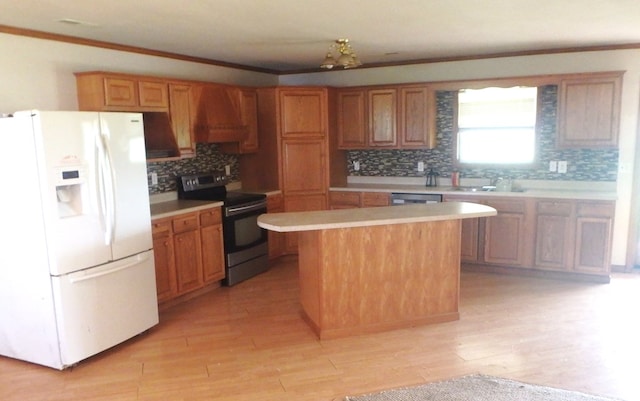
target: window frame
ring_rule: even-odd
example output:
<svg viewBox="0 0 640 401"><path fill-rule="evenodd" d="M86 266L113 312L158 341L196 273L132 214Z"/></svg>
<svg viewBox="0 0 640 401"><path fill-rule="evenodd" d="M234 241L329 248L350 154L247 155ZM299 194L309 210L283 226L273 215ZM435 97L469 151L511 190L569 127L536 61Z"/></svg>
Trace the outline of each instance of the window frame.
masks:
<svg viewBox="0 0 640 401"><path fill-rule="evenodd" d="M452 156L454 168L464 169L465 168L476 168L513 169L537 169L540 165L540 129L542 121L541 110L542 106L541 99L539 95L540 86L536 85L538 92L536 99L536 110L534 136L534 156L532 161L527 163L466 163L459 161L458 156L459 139L458 112L458 99L459 89L454 91L453 101L453 115ZM500 87L509 87L500 85ZM528 85L519 85L523 87ZM472 88L475 89L483 89L481 88Z"/></svg>

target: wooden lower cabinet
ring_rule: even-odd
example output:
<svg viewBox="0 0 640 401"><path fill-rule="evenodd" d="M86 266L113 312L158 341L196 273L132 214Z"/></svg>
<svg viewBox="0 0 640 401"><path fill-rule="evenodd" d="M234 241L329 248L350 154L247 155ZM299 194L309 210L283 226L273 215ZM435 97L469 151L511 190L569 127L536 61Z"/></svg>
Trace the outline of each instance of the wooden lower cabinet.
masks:
<svg viewBox="0 0 640 401"><path fill-rule="evenodd" d="M491 218L486 218L484 229L484 248L483 261L492 264L523 267L531 266L530 258L533 241L531 234L532 230L531 215L528 210L530 201L521 199L515 200L492 199L481 202L487 205L493 207L498 211L498 215Z"/></svg>
<svg viewBox="0 0 640 401"><path fill-rule="evenodd" d="M329 196L329 209L342 209L366 207L390 206L390 195L386 192L368 192L346 191L330 191Z"/></svg>
<svg viewBox="0 0 640 401"><path fill-rule="evenodd" d="M274 259L285 254L285 234L269 230L268 233L268 249L269 259ZM267 195L267 213L275 213L284 212L284 203L282 194L278 193L278 194Z"/></svg>
<svg viewBox="0 0 640 401"><path fill-rule="evenodd" d="M162 303L201 288L208 284L221 280L225 277L221 215L220 208L216 207L196 212L187 213L160 219L153 219L152 224L158 302Z"/></svg>
<svg viewBox="0 0 640 401"><path fill-rule="evenodd" d="M200 212L199 216L200 220L200 225L202 257L202 267L204 284L221 280L225 278L224 251L221 212L219 207Z"/></svg>
<svg viewBox="0 0 640 401"><path fill-rule="evenodd" d="M615 205L613 201L588 201L564 199L538 199L532 198L510 199L445 195L445 201L465 201L486 204L498 209L498 215L488 218L463 220L461 231L461 261L466 263L501 267L520 268L598 275L608 275L610 271L611 239Z"/></svg>
<svg viewBox="0 0 640 401"><path fill-rule="evenodd" d="M610 272L610 266L613 217L614 219L615 206L613 202L579 202L576 208L576 222L575 239L576 243L574 257L573 267L575 271L587 273L606 274Z"/></svg>
<svg viewBox="0 0 640 401"><path fill-rule="evenodd" d="M175 265L173 237L170 220L153 221L152 227L153 245L154 250L155 270L158 302L163 302L175 297L177 293L177 282Z"/></svg>

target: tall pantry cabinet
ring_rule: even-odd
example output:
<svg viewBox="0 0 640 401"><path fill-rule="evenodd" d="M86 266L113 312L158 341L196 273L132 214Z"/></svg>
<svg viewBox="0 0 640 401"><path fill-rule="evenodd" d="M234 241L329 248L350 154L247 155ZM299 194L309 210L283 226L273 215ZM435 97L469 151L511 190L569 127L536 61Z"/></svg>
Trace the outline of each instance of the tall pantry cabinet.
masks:
<svg viewBox="0 0 640 401"><path fill-rule="evenodd" d="M259 152L252 154L243 155L240 162L240 170L241 180L244 188L276 188L282 191L284 203L284 211L306 211L327 209L330 178L330 150L329 89L320 87L280 87L258 89ZM295 233L286 233L286 253L297 253L297 237Z"/></svg>

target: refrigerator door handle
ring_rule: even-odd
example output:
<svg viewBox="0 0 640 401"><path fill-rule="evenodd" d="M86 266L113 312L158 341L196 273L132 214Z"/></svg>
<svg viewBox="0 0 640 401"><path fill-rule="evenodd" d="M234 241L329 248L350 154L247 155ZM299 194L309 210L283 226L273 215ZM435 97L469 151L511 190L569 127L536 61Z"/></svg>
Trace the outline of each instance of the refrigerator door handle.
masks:
<svg viewBox="0 0 640 401"><path fill-rule="evenodd" d="M102 213L105 220L105 241L106 245L110 245L114 242L116 220L115 201L115 179L111 157L106 139L104 134L99 133L97 138L98 154L98 169L100 196Z"/></svg>
<svg viewBox="0 0 640 401"><path fill-rule="evenodd" d="M77 283L93 279L115 273L119 271L124 270L136 265L140 264L150 258L148 253L144 253L136 256L133 260L126 263L118 266L111 269L100 271L96 273L83 275L76 277L70 277L69 281L72 283Z"/></svg>

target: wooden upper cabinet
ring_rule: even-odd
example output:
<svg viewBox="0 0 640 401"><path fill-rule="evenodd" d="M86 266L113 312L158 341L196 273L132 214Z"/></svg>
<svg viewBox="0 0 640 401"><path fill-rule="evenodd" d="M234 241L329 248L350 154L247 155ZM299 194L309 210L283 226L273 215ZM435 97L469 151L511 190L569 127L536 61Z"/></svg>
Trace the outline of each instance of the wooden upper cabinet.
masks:
<svg viewBox="0 0 640 401"><path fill-rule="evenodd" d="M327 99L326 90L321 88L317 89L312 88L308 89L293 89L279 91L281 112L280 120L282 137L309 136L325 136L327 130L326 126L327 118Z"/></svg>
<svg viewBox="0 0 640 401"><path fill-rule="evenodd" d="M225 153L240 154L255 153L259 150L258 129L258 104L257 93L255 89L242 89L240 95L240 111L242 123L246 125L248 130L247 138L238 142L229 142L221 144L221 148Z"/></svg>
<svg viewBox="0 0 640 401"><path fill-rule="evenodd" d="M103 80L104 90L104 105L109 106L122 106L133 107L138 106L137 83L132 79L126 79L105 77Z"/></svg>
<svg viewBox="0 0 640 401"><path fill-rule="evenodd" d="M616 147L618 142L622 78L622 73L617 73L590 74L586 77L580 77L573 79L563 79L560 84L559 91L559 110L557 146L561 148L583 148Z"/></svg>
<svg viewBox="0 0 640 401"><path fill-rule="evenodd" d="M194 129L193 126L193 114L191 85L175 84L169 84L170 112L171 121L179 151L182 156L195 155L195 144L193 136Z"/></svg>
<svg viewBox="0 0 640 401"><path fill-rule="evenodd" d="M337 116L338 148L343 149L348 149L365 148L367 145L367 123L366 100L366 91L362 89L357 90L346 90L340 91L337 95Z"/></svg>
<svg viewBox="0 0 640 401"><path fill-rule="evenodd" d="M83 74L76 74L79 106L80 110L109 111L167 111L169 106L168 83L161 81L155 81L132 76L109 75L104 73L93 73Z"/></svg>
<svg viewBox="0 0 640 401"><path fill-rule="evenodd" d="M435 92L430 90L427 86L419 86L415 87L400 87L399 127L400 148L434 148L436 144L436 128L435 123L436 107Z"/></svg>
<svg viewBox="0 0 640 401"><path fill-rule="evenodd" d="M158 108L165 111L169 107L168 86L166 82L152 82L142 80L138 81L139 104L141 107Z"/></svg>
<svg viewBox="0 0 640 401"><path fill-rule="evenodd" d="M376 89L368 91L368 109L369 113L368 124L368 145L372 147L397 147L397 123L396 119L397 111L397 89Z"/></svg>

